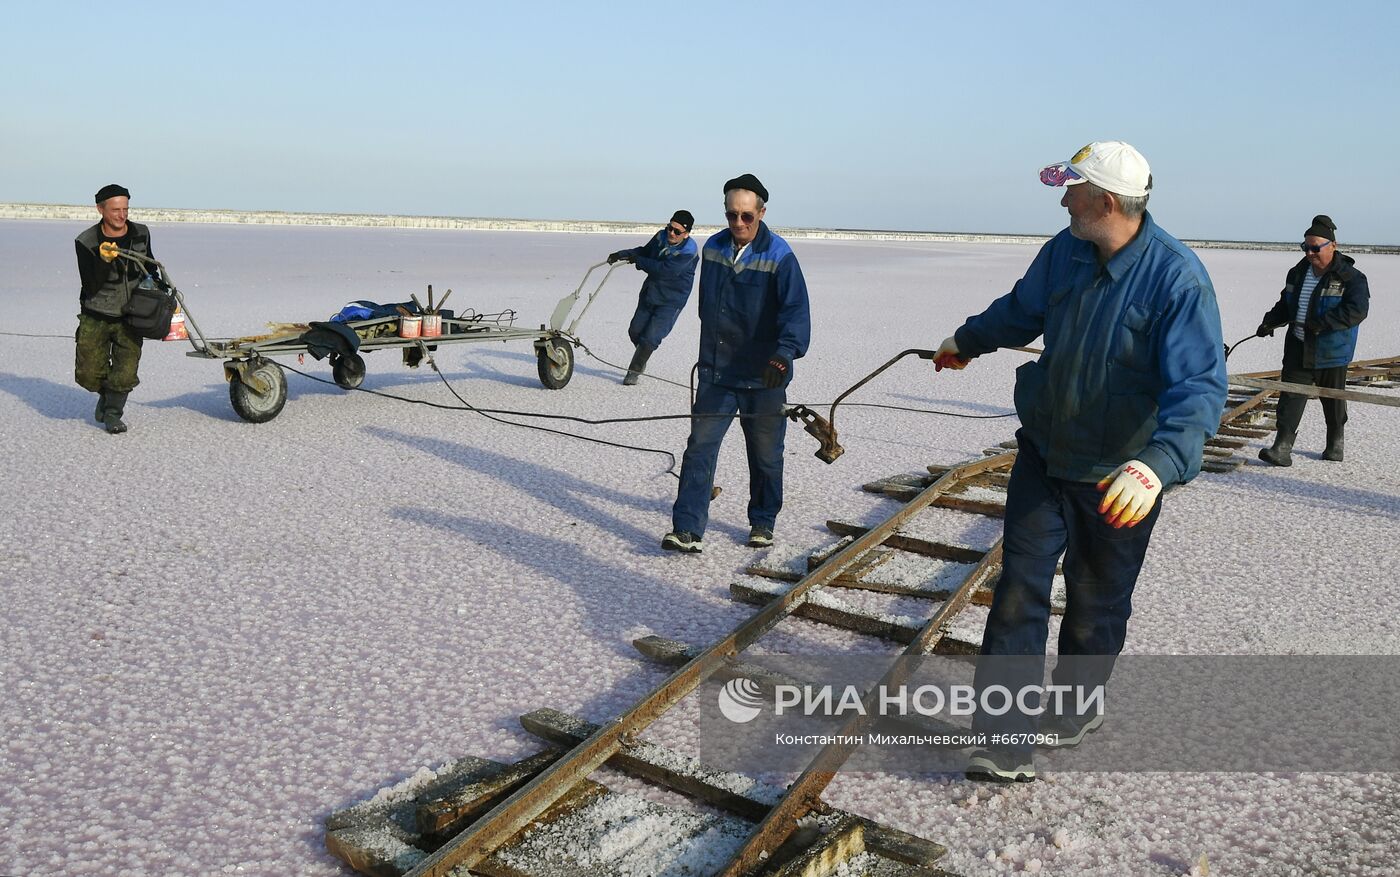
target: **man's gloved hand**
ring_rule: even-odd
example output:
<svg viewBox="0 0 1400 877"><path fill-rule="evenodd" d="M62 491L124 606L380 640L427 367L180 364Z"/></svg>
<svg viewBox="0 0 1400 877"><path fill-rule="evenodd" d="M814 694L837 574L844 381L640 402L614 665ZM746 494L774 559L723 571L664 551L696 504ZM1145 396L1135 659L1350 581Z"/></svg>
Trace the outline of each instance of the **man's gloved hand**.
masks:
<svg viewBox="0 0 1400 877"><path fill-rule="evenodd" d="M1153 470L1141 461L1134 459L1121 465L1097 484L1098 491L1106 491L1098 510L1108 524L1116 528L1135 526L1149 514L1161 492L1161 482Z"/></svg>
<svg viewBox="0 0 1400 877"><path fill-rule="evenodd" d="M966 367L971 359L961 357L954 336L949 336L940 344L934 359L935 370L940 371L944 368L960 370Z"/></svg>
<svg viewBox="0 0 1400 877"><path fill-rule="evenodd" d="M119 249L117 244L112 241L102 242L99 246L99 255L105 262L112 262L119 256Z"/></svg>
<svg viewBox="0 0 1400 877"><path fill-rule="evenodd" d="M613 264L619 261L628 262L633 261L626 251L617 251L609 255L607 259L608 264Z"/></svg>
<svg viewBox="0 0 1400 877"><path fill-rule="evenodd" d="M791 367L790 362L782 357L774 355L767 364L763 373L763 382L765 387L770 389L782 386L788 375Z"/></svg>
<svg viewBox="0 0 1400 877"><path fill-rule="evenodd" d="M1277 327L1261 322L1255 334L1256 336L1261 338L1266 337L1271 337Z"/></svg>

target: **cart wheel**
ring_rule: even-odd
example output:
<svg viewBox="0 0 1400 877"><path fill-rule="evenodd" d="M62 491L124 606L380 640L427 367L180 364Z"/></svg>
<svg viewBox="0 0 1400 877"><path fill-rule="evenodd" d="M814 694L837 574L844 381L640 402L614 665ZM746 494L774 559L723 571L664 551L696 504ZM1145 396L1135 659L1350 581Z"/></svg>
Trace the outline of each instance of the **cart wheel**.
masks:
<svg viewBox="0 0 1400 877"><path fill-rule="evenodd" d="M353 352L346 355L333 355L331 360L334 382L343 389L351 390L359 387L362 383L366 373L365 362L361 356Z"/></svg>
<svg viewBox="0 0 1400 877"><path fill-rule="evenodd" d="M574 355L572 345L556 339L549 339L541 346L537 347L538 371L542 384L548 389L561 389L569 383L574 370ZM562 358L562 364L556 361L555 357Z"/></svg>
<svg viewBox="0 0 1400 877"><path fill-rule="evenodd" d="M245 383L236 372L230 379L230 400L235 411L244 420L254 423L262 423L272 420L282 411L287 398L287 382L282 369L271 361L265 360L252 369L252 375L271 386L267 393L260 393L250 385Z"/></svg>

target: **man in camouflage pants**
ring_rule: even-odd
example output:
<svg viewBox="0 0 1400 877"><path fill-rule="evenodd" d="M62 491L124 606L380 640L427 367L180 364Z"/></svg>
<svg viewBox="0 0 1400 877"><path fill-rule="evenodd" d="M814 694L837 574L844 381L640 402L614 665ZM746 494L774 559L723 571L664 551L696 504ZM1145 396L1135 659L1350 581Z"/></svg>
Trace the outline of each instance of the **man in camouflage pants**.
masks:
<svg viewBox="0 0 1400 877"><path fill-rule="evenodd" d="M122 418L128 394L138 385L138 369L142 348L142 337L123 323L123 311L132 290L148 271L145 267L128 259L117 259L107 263L99 254L99 247L105 242L154 260L148 226L127 220L130 192L114 183L96 192L96 206L102 220L82 233L74 240L81 281L79 325L76 334L75 380L80 386L99 395L94 416L111 435L128 431Z"/></svg>

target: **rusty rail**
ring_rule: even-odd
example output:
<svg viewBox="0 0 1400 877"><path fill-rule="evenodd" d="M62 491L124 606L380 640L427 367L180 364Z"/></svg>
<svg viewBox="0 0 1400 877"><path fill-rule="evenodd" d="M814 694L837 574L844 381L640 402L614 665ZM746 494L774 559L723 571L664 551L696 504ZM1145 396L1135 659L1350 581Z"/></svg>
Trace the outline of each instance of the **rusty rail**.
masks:
<svg viewBox="0 0 1400 877"><path fill-rule="evenodd" d="M837 577L914 514L927 506L962 479L1002 465L1015 458L1015 451L979 459L950 470L879 526L862 535L730 633L688 662L619 718L601 725L595 732L558 761L411 870L405 877L445 877L457 868L468 868L482 861L603 764L628 741L721 668L728 659L742 651L796 610L810 591Z"/></svg>

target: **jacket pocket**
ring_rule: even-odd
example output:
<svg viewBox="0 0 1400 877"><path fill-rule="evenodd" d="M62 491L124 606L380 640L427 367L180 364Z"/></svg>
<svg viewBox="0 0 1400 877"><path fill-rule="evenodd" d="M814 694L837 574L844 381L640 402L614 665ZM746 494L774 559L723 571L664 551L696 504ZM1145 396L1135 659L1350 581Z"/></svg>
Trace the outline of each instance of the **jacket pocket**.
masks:
<svg viewBox="0 0 1400 877"><path fill-rule="evenodd" d="M1103 438L1101 461L1115 466L1137 456L1148 443L1157 426L1156 382L1141 373L1118 367L1110 368L1108 379L1108 393L1104 411Z"/></svg>
<svg viewBox="0 0 1400 877"><path fill-rule="evenodd" d="M1023 427L1033 434L1043 437L1048 434L1049 420L1047 414L1049 402L1046 398L1047 373L1043 365L1038 361L1028 361L1017 368L1014 392L1014 405Z"/></svg>
<svg viewBox="0 0 1400 877"><path fill-rule="evenodd" d="M1147 309L1134 302L1126 307L1121 321L1115 332L1112 358L1115 363L1129 370L1146 373L1153 370L1152 331L1155 315Z"/></svg>

